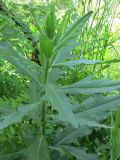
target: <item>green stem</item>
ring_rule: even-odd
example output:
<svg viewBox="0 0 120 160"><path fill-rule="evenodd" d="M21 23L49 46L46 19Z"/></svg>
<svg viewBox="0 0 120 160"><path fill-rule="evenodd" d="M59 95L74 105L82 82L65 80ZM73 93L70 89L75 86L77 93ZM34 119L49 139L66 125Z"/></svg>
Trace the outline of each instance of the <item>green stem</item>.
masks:
<svg viewBox="0 0 120 160"><path fill-rule="evenodd" d="M45 135L46 124L45 115L45 102L43 102L42 109L42 135L46 136Z"/></svg>
<svg viewBox="0 0 120 160"><path fill-rule="evenodd" d="M46 136L45 135L46 125L46 116L45 109L46 105L45 101L43 101L42 108L42 135ZM47 65L45 70L45 74L44 85L45 86L47 82L48 78L49 64L47 60Z"/></svg>
<svg viewBox="0 0 120 160"><path fill-rule="evenodd" d="M47 82L48 78L49 66L49 61L47 59L47 63L45 73L45 85Z"/></svg>

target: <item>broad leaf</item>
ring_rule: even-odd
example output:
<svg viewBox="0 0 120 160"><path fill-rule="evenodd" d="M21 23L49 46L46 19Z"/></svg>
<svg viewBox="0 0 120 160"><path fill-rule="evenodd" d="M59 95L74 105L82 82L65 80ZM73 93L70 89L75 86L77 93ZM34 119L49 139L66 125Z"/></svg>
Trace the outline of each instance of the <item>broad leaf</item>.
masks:
<svg viewBox="0 0 120 160"><path fill-rule="evenodd" d="M40 68L37 64L27 59L22 55L18 54L17 52L13 50L11 46L5 45L6 46L0 45L0 58L1 58L9 62L14 65L14 66L18 71L20 73L24 74L28 76L39 84L40 84L39 79L38 73L39 73L38 71Z"/></svg>
<svg viewBox="0 0 120 160"><path fill-rule="evenodd" d="M66 61L67 62L56 63L55 66L66 66L70 67L75 65L84 64L90 65L98 63L100 63L100 61L98 60L92 60L84 59L80 59L80 60Z"/></svg>
<svg viewBox="0 0 120 160"><path fill-rule="evenodd" d="M69 22L70 24L70 19L76 10L73 6L72 8L67 9L63 17L62 16L62 20L60 24L58 25L57 26L57 32L54 38L54 41L57 42L58 42L58 41L61 37L62 35L65 31L68 26ZM76 17L73 18L75 22L75 18L78 18Z"/></svg>
<svg viewBox="0 0 120 160"><path fill-rule="evenodd" d="M49 9L46 17L45 26L45 31L47 36L51 39L53 39L55 32L56 22L57 22L55 14L55 6L52 4L50 7L50 11Z"/></svg>
<svg viewBox="0 0 120 160"><path fill-rule="evenodd" d="M28 153L27 150L28 149L24 149L20 150L21 151L11 153L5 154L0 155L0 160L11 160L20 159L18 158L24 159Z"/></svg>
<svg viewBox="0 0 120 160"><path fill-rule="evenodd" d="M105 119L112 110L116 110L120 103L120 96L105 96L107 97L100 96L100 98L98 97L92 98L92 101L90 97L85 105L85 103L83 103L85 108L89 108L84 111L77 113L76 114L76 115L80 122L82 118L83 119L90 121L99 122Z"/></svg>
<svg viewBox="0 0 120 160"><path fill-rule="evenodd" d="M58 111L59 115L58 116L60 120L71 123L74 127L77 127L78 126L75 115L73 114L71 106L67 97L62 90L54 85L48 84L46 87L46 95L48 99L51 103L53 108L57 111Z"/></svg>
<svg viewBox="0 0 120 160"><path fill-rule="evenodd" d="M56 67L57 68L53 68L49 73L48 78L49 83L54 84L55 84L56 80L57 82L63 75L64 73L65 72L60 69Z"/></svg>
<svg viewBox="0 0 120 160"><path fill-rule="evenodd" d="M77 40L71 39L68 44L64 45L61 49L60 47L58 54L56 55L56 59L55 59L53 64L52 65L52 66L56 66L57 64L55 63L58 63L59 65L59 63L64 61L65 60L71 59L72 58L76 58L76 55L71 54L71 51L80 44L75 41Z"/></svg>
<svg viewBox="0 0 120 160"><path fill-rule="evenodd" d="M106 79L98 80L94 80L86 78L69 86L64 86L63 89L64 89L66 93L79 94L85 94L89 95L90 94L101 93L110 92L120 89L120 81L114 80L115 81Z"/></svg>
<svg viewBox="0 0 120 160"><path fill-rule="evenodd" d="M68 146L67 146L63 145L65 146L60 146L63 150L68 152L75 157L76 157L76 160L98 160L98 156L94 154L90 153L87 153L85 149L83 148Z"/></svg>
<svg viewBox="0 0 120 160"><path fill-rule="evenodd" d="M41 33L40 36L40 45L41 53L45 55L47 57L45 58L49 58L52 54L53 46L53 41L48 37L47 36L45 33Z"/></svg>
<svg viewBox="0 0 120 160"><path fill-rule="evenodd" d="M78 34L78 33L85 24L86 20L87 22L88 20L92 14L92 11L89 12L83 16L78 18L79 19L76 19L73 23L72 22L61 37L58 42L58 44L56 48L57 49L58 49L63 46L67 43L68 43L69 39L70 40L74 38L72 37L77 38Z"/></svg>
<svg viewBox="0 0 120 160"><path fill-rule="evenodd" d="M36 139L30 147L29 149L28 158L29 156L28 160L50 160L50 157L47 143L44 137L44 136L39 137L41 138L37 137Z"/></svg>
<svg viewBox="0 0 120 160"><path fill-rule="evenodd" d="M29 85L29 91L28 96L29 94L30 103L35 103L39 101L40 99L41 93L41 89L39 85L39 84L34 81L31 81Z"/></svg>
<svg viewBox="0 0 120 160"><path fill-rule="evenodd" d="M60 145L67 144L71 144L72 142L76 143L78 142L78 138L82 138L82 137L90 134L92 130L92 128L87 126L78 126L80 127L76 129L71 126L69 126L63 130L58 132L55 138L54 143L55 146Z"/></svg>
<svg viewBox="0 0 120 160"><path fill-rule="evenodd" d="M5 115L1 117L0 118L0 130L4 128L8 127L8 126L18 122L21 122L24 116L28 116L32 111L33 113L33 110L37 109L40 103L40 102L37 103L24 105L24 104L18 107L17 110L14 111L9 113L10 114Z"/></svg>
<svg viewBox="0 0 120 160"><path fill-rule="evenodd" d="M90 12L81 17L76 19L73 23L70 24L66 30L61 36L58 41L56 46L53 51L54 52L51 62L53 66L57 63L55 62L59 63L61 62L61 58L60 60L59 58L62 53L63 57L64 55L62 52L62 48L64 48L64 46L68 56L66 56L68 60L70 54L70 50L71 52L75 47L76 46L78 45L76 41L77 38L83 26L84 26L86 21L88 20L92 13L92 11L90 11ZM67 45L68 47L68 52L67 49Z"/></svg>

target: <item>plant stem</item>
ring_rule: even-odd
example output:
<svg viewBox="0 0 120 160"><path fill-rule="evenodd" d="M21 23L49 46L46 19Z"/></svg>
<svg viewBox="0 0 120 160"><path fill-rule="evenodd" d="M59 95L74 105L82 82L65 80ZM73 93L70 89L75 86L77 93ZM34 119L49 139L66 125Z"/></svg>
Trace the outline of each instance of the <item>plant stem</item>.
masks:
<svg viewBox="0 0 120 160"><path fill-rule="evenodd" d="M46 117L45 109L46 105L45 107L46 103L47 102L43 101L42 108L42 135L46 136L45 135L46 125L46 120L45 115ZM45 77L44 82L44 87L46 85L48 78L49 64L48 60L47 63L45 71L45 75L44 79ZM43 94L44 96L44 93Z"/></svg>
<svg viewBox="0 0 120 160"><path fill-rule="evenodd" d="M48 78L49 66L49 61L47 59L47 63L45 73L45 85L47 82Z"/></svg>
<svg viewBox="0 0 120 160"><path fill-rule="evenodd" d="M43 102L42 109L42 135L46 136L45 135L46 124L45 119L45 102Z"/></svg>

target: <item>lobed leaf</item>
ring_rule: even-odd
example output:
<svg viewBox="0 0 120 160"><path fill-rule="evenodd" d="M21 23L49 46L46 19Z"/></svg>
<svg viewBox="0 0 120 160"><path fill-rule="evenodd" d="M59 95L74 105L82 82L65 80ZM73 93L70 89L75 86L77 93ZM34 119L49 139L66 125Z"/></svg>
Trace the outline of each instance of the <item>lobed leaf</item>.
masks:
<svg viewBox="0 0 120 160"><path fill-rule="evenodd" d="M12 112L11 112L8 114L1 117L0 118L0 130L5 128L9 126L10 125L14 124L15 123L21 122L24 117L25 116L29 115L31 112L39 106L40 102L36 102L38 103L24 105L24 104L18 107L18 109Z"/></svg>
<svg viewBox="0 0 120 160"><path fill-rule="evenodd" d="M65 144L67 145L73 143L71 142L76 143L78 142L78 138L82 138L82 137L90 134L91 132L91 127L85 126L78 126L80 127L76 129L69 125L70 126L68 126L63 130L58 132L55 138L54 143L55 146L61 145L65 145Z"/></svg>
<svg viewBox="0 0 120 160"><path fill-rule="evenodd" d="M86 107L89 108L84 111L76 113L77 118L79 118L79 120L84 119L89 121L100 122L105 119L106 119L108 115L110 112L111 111L116 110L118 107L120 103L120 97L119 95L117 96L107 96L105 97L101 96L97 98L97 97L90 99L92 98L88 98L87 105L88 103L90 104L86 106L86 101L85 103L83 102L85 109Z"/></svg>
<svg viewBox="0 0 120 160"><path fill-rule="evenodd" d="M67 146L63 145L65 146L60 146L63 150L67 150L67 152L68 152L75 157L76 157L77 160L99 160L98 155L91 153L87 153L85 148L75 147L69 146L65 145Z"/></svg>
<svg viewBox="0 0 120 160"><path fill-rule="evenodd" d="M22 55L18 54L17 52L12 49L12 47L7 45L7 42L6 45L2 46L4 45L0 45L0 58L1 58L9 62L14 65L14 66L18 71L18 72L28 76L39 84L40 84L38 76L38 70L40 69L38 65L35 63L27 59Z"/></svg>
<svg viewBox="0 0 120 160"><path fill-rule="evenodd" d="M50 84L47 84L46 89L46 95L48 99L51 103L53 108L57 111L58 111L59 115L59 119L63 121L71 123L74 126L72 127L76 127L78 126L75 115L73 114L71 106L67 97L62 90L54 85Z"/></svg>
<svg viewBox="0 0 120 160"><path fill-rule="evenodd" d="M100 61L98 60L93 60L83 59L79 59L81 60L76 60L68 61L54 64L56 65L54 66L66 66L70 67L76 65L83 64L90 65L98 63L100 63Z"/></svg>
<svg viewBox="0 0 120 160"><path fill-rule="evenodd" d="M92 15L92 11L91 11L89 12L83 16L78 18L72 23L70 24L66 30L60 37L58 41L56 46L54 47L53 52L55 54L53 54L51 62L53 66L57 63L56 62L60 63L61 62L61 58L59 61L59 58L61 53L64 57L64 53L63 55L62 50L64 47L67 53L66 55L69 56L66 58L69 58L70 52L71 51L79 44L76 41L77 38L79 34L78 34L81 30L84 25L85 25L86 21L88 21L91 15ZM68 52L67 49L67 45L68 47Z"/></svg>
<svg viewBox="0 0 120 160"><path fill-rule="evenodd" d="M53 42L45 33L41 33L40 36L40 45L41 53L45 55L47 59L48 58L52 55L53 46Z"/></svg>
<svg viewBox="0 0 120 160"><path fill-rule="evenodd" d="M75 94L85 94L89 95L90 94L103 93L110 92L120 89L120 81L118 80L110 80L106 79L98 80L86 79L86 78L69 86L64 86L63 88L66 93Z"/></svg>

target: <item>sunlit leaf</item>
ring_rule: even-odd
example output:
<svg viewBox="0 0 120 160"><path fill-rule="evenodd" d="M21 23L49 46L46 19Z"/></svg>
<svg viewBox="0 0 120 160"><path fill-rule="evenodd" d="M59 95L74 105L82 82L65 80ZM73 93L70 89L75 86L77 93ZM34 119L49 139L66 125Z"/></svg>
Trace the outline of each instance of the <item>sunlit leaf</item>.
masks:
<svg viewBox="0 0 120 160"><path fill-rule="evenodd" d="M52 40L48 37L47 36L45 33L41 33L40 36L40 45L41 53L45 55L47 59L48 58L52 55L53 46L53 44Z"/></svg>
<svg viewBox="0 0 120 160"><path fill-rule="evenodd" d="M64 48L64 46L67 53L67 54L69 58L70 50L71 49L71 52L78 44L77 45L76 40L83 26L85 25L86 21L88 21L90 16L92 15L92 11L91 11L89 12L83 16L78 18L72 23L69 25L65 31L60 37L58 41L56 46L55 47L53 51L54 53L52 57L52 62L51 62L53 66L54 66L57 61L58 63L61 62L61 58L59 61L60 54L62 54L62 48ZM71 48L69 49L68 50L67 52L67 47L68 45L68 48Z"/></svg>

